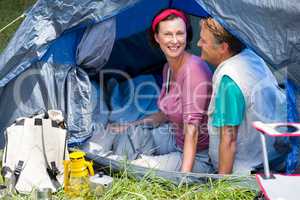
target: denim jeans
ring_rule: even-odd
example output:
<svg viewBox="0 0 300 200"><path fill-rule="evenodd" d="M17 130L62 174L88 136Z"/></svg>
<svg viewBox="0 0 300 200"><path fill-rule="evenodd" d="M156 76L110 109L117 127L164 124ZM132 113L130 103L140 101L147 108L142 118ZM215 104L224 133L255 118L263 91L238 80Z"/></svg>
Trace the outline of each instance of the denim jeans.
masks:
<svg viewBox="0 0 300 200"><path fill-rule="evenodd" d="M183 159L183 152L182 148L178 147L176 144L176 136L171 124L164 124L154 129L153 128L152 133L153 137L156 148L155 155L150 158L155 161L159 164L156 168L163 170L174 171L180 171ZM192 172L197 173L212 173L213 169L211 163L209 162L208 149L207 150L203 150L197 153L196 155Z"/></svg>

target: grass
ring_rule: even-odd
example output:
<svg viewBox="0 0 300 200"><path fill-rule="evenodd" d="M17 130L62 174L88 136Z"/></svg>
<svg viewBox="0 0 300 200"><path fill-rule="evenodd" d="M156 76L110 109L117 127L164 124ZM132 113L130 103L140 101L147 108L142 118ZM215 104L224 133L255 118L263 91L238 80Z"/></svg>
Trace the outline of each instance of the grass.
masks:
<svg viewBox="0 0 300 200"><path fill-rule="evenodd" d="M36 1L34 0L0 0L0 30L8 24L18 17ZM11 26L6 29L2 32L0 34L0 53L3 51L19 25L21 24L22 20L19 20Z"/></svg>
<svg viewBox="0 0 300 200"><path fill-rule="evenodd" d="M141 180L136 180L125 175L114 184L111 190L108 191L104 194L103 199L180 199L184 200L201 199L244 199L253 199L256 194L252 191L243 188L233 187L229 182L223 181L212 182L208 184L186 185L185 184L178 186L174 184L169 181L152 175L146 176Z"/></svg>
<svg viewBox="0 0 300 200"><path fill-rule="evenodd" d="M140 181L130 178L125 175L118 181L114 185L111 190L104 194L103 199L180 199L184 200L201 199L244 199L253 199L256 194L252 191L246 190L248 189L238 187L234 187L228 182L224 180L215 182L211 182L207 184L201 184L189 185L183 184L179 186L176 185L167 180L151 175L146 176Z"/></svg>
<svg viewBox="0 0 300 200"><path fill-rule="evenodd" d="M89 199L93 200L97 199L108 200L153 200L151 199L160 200L172 199L183 200L231 200L252 200L257 196L256 192L240 186L233 186L231 181L223 180L213 182L213 180L206 184L201 184L189 185L183 184L178 186L168 180L157 177L151 173L150 173L140 180L138 180L131 176L125 171L121 174L114 175L114 182L112 188L103 193L98 193L98 195L93 194L88 197L86 196L82 197L82 199ZM68 199L62 190L53 195L53 199L62 199L60 200ZM26 200L33 199L34 195L32 194L27 196L16 195L11 199L22 199Z"/></svg>
<svg viewBox="0 0 300 200"><path fill-rule="evenodd" d="M232 180L225 179L212 181L210 178L206 184L187 184L184 182L179 185L160 177L156 176L153 171L149 171L143 178L139 179L133 177L127 164L123 162L124 166L122 172L110 174L114 179L112 187L106 191L98 190L95 192L91 192L87 195L84 196L80 199L89 200L133 200L166 200L170 199L183 200L251 200L255 199L257 195L257 191L247 186L243 186L243 183L248 183L247 179L244 178ZM14 200L30 200L35 199L35 193L33 192L28 195L20 195L15 194L11 195L9 199ZM53 195L52 200L67 200L68 198L62 189ZM2 151L0 151L0 160L2 160ZM110 169L106 170L111 173Z"/></svg>

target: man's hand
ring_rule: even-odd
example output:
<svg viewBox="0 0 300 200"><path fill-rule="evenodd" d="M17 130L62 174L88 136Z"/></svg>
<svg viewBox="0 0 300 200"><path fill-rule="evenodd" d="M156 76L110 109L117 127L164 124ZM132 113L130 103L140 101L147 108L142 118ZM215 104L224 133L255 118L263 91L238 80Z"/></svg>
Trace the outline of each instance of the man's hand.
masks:
<svg viewBox="0 0 300 200"><path fill-rule="evenodd" d="M238 126L225 126L221 128L220 135L219 154L219 168L218 170L219 174L231 174L232 172L235 157L237 136Z"/></svg>

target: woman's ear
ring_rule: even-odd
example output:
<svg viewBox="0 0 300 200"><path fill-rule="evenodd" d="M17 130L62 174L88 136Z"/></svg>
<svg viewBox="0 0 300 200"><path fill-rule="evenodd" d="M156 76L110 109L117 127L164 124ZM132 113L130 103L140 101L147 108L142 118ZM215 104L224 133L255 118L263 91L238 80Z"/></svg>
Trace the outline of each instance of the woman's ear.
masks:
<svg viewBox="0 0 300 200"><path fill-rule="evenodd" d="M159 44L159 42L158 33L155 33L154 36L155 41Z"/></svg>

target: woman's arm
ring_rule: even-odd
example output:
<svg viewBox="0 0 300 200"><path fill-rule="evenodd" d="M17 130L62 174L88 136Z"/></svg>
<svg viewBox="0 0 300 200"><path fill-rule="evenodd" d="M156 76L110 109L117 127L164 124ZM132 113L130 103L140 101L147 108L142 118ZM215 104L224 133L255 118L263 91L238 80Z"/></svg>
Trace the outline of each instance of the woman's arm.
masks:
<svg viewBox="0 0 300 200"><path fill-rule="evenodd" d="M114 132L120 133L126 130L131 126L142 125L150 125L157 126L167 121L167 118L163 112L157 112L148 116L143 119L132 122L127 123L123 124L108 124L107 128Z"/></svg>
<svg viewBox="0 0 300 200"><path fill-rule="evenodd" d="M198 132L199 132L197 127L195 125L191 124L184 124L184 134L185 136L184 141L183 156L183 160L181 170L181 172L191 172L193 168L195 158L197 150Z"/></svg>
<svg viewBox="0 0 300 200"><path fill-rule="evenodd" d="M182 105L184 128L184 139L183 156L183 160L181 170L183 172L191 172L194 164L197 151L197 147L198 137L200 137L200 134L207 134L207 111L211 93L212 89L211 84L211 73L207 65L201 60L196 61L191 63L188 67L184 68L186 71L181 71L183 74L182 83L178 83L182 85L181 92L182 90ZM200 129L200 127L203 127L203 131Z"/></svg>

